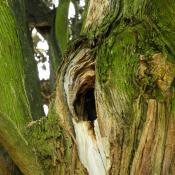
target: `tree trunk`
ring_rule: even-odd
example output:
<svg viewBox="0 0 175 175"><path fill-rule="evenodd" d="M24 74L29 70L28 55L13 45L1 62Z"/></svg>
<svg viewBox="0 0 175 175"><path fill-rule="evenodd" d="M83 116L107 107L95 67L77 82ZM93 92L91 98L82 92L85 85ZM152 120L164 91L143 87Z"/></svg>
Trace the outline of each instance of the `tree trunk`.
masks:
<svg viewBox="0 0 175 175"><path fill-rule="evenodd" d="M11 10L15 18L16 26L17 24L18 38L19 38L23 56L24 75L25 73L24 80L26 90L26 94L28 98L30 105L29 104L32 117L34 120L39 119L42 115L43 117L44 113L42 105L40 90L40 86L38 76L36 76L38 72L37 71L37 67L34 58L34 54L33 50L32 39L29 31L28 24L26 21L26 15L25 10L26 12L26 6L29 8L25 2L24 4L24 0L18 1L20 0L12 0L14 1L9 0L9 5L10 3Z"/></svg>
<svg viewBox="0 0 175 175"><path fill-rule="evenodd" d="M25 24L24 20L17 21L16 11L14 11L14 7L15 3L19 3L19 1L9 1L3 0L0 5L1 16L0 19L0 37L1 35L0 44L0 90L1 88L0 95L1 102L0 109L0 144L2 144L4 148L12 159L18 166L24 174L43 174L39 164L38 164L36 155L32 151L28 144L27 140L22 133L27 124L31 121L33 117L37 118L38 116L42 114L41 109L42 109L39 101L40 93L37 94L38 100L37 102L36 101L34 94L39 91L37 86L36 79L37 78L32 79L33 73L34 73L36 77L36 70L32 70L35 68L32 61L33 57L30 46L29 41L27 37L27 28ZM1 168L5 169L10 168L5 163L6 162L2 155L2 161ZM20 0L20 6L16 6L21 9L23 4ZM37 105L29 105L33 102L37 103ZM21 17L22 20L25 15L24 13ZM30 87L31 88L26 94L26 91ZM28 101L27 95L31 95L30 96ZM31 67L25 64L27 62ZM7 172L12 173L8 169ZM19 9L18 14L21 14ZM31 72L29 74L29 67ZM19 25L20 21L22 25ZM1 147L0 151L2 151Z"/></svg>
<svg viewBox="0 0 175 175"><path fill-rule="evenodd" d="M60 80L66 100L65 102L70 112L74 127L80 161L81 161L91 175L100 174L119 174L123 175L128 174L134 175L139 174L174 174L174 151L175 147L174 134L175 130L174 125L174 79L175 75L174 64L174 44L171 40L175 37L172 32L175 24L172 20L168 21L173 15L173 10L174 6L170 3L151 1L153 2L143 1L123 1L125 2L112 1L111 4L106 0L99 1L90 1L87 12L87 16L83 31L87 34L88 39L83 39L79 41L71 48L63 67ZM60 100L60 89L57 90L56 100ZM93 105L93 93L95 93L95 105ZM162 8L166 9L165 14L161 13ZM167 35L167 33L172 34L172 38ZM66 120L63 116L62 121ZM57 107L62 105L58 103Z"/></svg>
<svg viewBox="0 0 175 175"><path fill-rule="evenodd" d="M24 144L21 138L23 136L34 152L39 161L33 168L28 167L29 163L33 162L29 153L34 154L26 145L23 149L18 149L15 153L19 154L19 157L13 154L12 149L17 147L14 141L10 141L16 129L13 125L9 125L6 119L6 115L11 116L10 114L11 110L5 115L0 115L2 129L0 129L0 140L11 156L23 173L29 175L41 174L64 175L84 175L88 174L93 175L175 175L175 100L174 93L175 65L174 60L175 46L174 42L175 38L174 30L175 26L174 15L175 7L175 3L163 0L158 1L138 0L90 0L86 12L86 18L83 25L82 36L70 45L63 57L63 60L58 72L55 96L50 107L49 115L39 120L30 122L25 130L20 130L17 136L18 141ZM25 160L23 166L19 160L24 153L28 156ZM64 42L62 51L67 47ZM16 104L10 104L17 110ZM17 37L12 30L13 34L13 38ZM4 132L6 129L13 132ZM14 25L9 27L14 30ZM31 171L26 170L27 166ZM25 115L20 115L19 119ZM10 117L10 121L15 119ZM30 116L30 110L27 116ZM27 103L22 101L23 104Z"/></svg>

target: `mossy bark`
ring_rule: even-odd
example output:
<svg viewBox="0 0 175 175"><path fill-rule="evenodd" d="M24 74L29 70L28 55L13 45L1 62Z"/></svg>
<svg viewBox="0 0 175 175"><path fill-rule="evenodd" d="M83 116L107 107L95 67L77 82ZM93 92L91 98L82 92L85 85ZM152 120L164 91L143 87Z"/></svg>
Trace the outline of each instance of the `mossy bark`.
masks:
<svg viewBox="0 0 175 175"><path fill-rule="evenodd" d="M16 1L2 1L0 7L1 14L0 21L0 33L1 37L0 44L0 79L1 83L0 88L1 89L0 96L1 101L0 110L0 123L1 127L0 132L0 142L8 152L13 161L16 163L24 174L42 174L42 170L37 162L37 159L31 148L30 148L26 139L22 133L28 122L32 120L32 117L30 109L30 103L29 103L25 87L25 82L27 75L25 75L25 60L27 52L24 48L22 44L22 37L21 33L20 28L17 24L17 18L15 17L15 13L12 7ZM23 41L27 40L25 37ZM24 28L27 33L25 26L24 27ZM39 113L39 111L36 112Z"/></svg>
<svg viewBox="0 0 175 175"><path fill-rule="evenodd" d="M87 14L86 23L84 25L84 30L88 39L82 40L72 48L77 51L68 53L69 63L65 69L63 84L63 88L66 96L68 108L73 119L79 120L74 106L76 98L78 98L78 91L83 92L81 85L82 81L87 81L79 62L75 63L76 57L80 56L85 48L89 48L92 52L91 56L96 59L96 76L95 87L97 118L99 126L106 157L109 159L110 165L107 170L107 174L119 174L123 175L128 174L174 174L174 161L173 157L175 148L173 134L175 130L174 125L174 80L175 76L174 65L174 47L173 40L174 36L173 29L175 26L174 20L168 20L174 15L174 4L163 1L159 2L155 1L124 1L120 2L111 0L111 4L105 1L89 1L89 8L93 9L92 13ZM84 69L88 72L86 60L84 55ZM101 2L104 12L96 5ZM72 64L77 64L75 68L71 68ZM164 9L165 13L160 12Z"/></svg>
<svg viewBox="0 0 175 175"><path fill-rule="evenodd" d="M34 59L34 56L33 47L31 35L29 31L29 23L27 20L26 8L28 7L29 8L26 3L22 0L22 1L17 0L11 1L9 0L9 4L13 15L14 15L15 24L17 25L18 39L19 37L20 45L21 49L24 63L23 62L24 74L24 82L26 90L26 94L28 98L31 114L33 119L37 119L44 115L42 104L40 89L40 85L38 76L36 76L38 72L36 63Z"/></svg>
<svg viewBox="0 0 175 175"><path fill-rule="evenodd" d="M174 125L174 109L173 105L174 97L174 80L175 76L174 51L171 49L174 48L172 41L174 36L172 28L175 24L173 20L168 21L173 14L172 9L174 8L172 3L169 3L162 0L161 2L153 1L144 1L141 5L141 1L124 1L123 5L119 11L117 20L111 25L101 43L97 46L96 59L96 99L98 118L102 136L105 140L106 138L110 144L110 149L111 167L108 174L122 174L120 175L130 174L134 175L141 174L174 174L174 160L170 157L174 155L175 143L173 138L173 134L175 130ZM162 10L166 13L161 13Z"/></svg>
<svg viewBox="0 0 175 175"><path fill-rule="evenodd" d="M120 1L114 0L110 1L104 0L90 0L87 11L87 15L82 32L85 36L81 37L72 44L65 54L58 73L55 96L50 107L49 115L39 120L30 122L24 132L23 127L30 119L30 113L22 82L20 78L24 74L21 67L19 72L15 70L14 65L18 66L23 65L20 46L15 30L15 24L10 22L8 24L11 31L8 35L2 30L2 36L8 36L3 40L6 45L1 45L2 50L7 49L3 56L8 60L13 53L12 58L17 58L12 67L8 72L5 77L1 76L3 82L7 81L5 87L9 82L14 83L12 87L2 88L3 92L7 92L11 95L15 90L19 89L20 97L17 101L10 103L15 111L2 104L0 117L1 121L0 138L2 143L24 174L44 174L58 174L63 175L68 174L83 175L88 174L86 169L94 175L99 170L94 168L85 160L89 160L89 152L84 155L80 154L82 150L79 138L81 134L77 128L82 126L87 127L88 135L93 141L92 148L99 148L96 153L94 150L94 156L100 154L104 169L103 174L116 175L162 175L173 175L175 171L175 162L174 158L175 148L175 100L174 93L175 65L174 58L175 54L174 49L174 33L175 23L173 19L175 8L174 3L165 0L157 1L122 0ZM96 113L97 121L89 121L88 114L86 106L86 93L89 89L94 89L95 93ZM29 148L33 149L38 160L30 172L25 169L29 162L33 164L33 160L29 153L33 156L33 152ZM16 42L17 52L12 49L8 50L9 43ZM10 12L5 0L3 4L2 12ZM28 156L24 160L24 165L21 164L21 158L24 154ZM1 97L5 102L9 100L2 92ZM17 86L14 81L17 76L19 79ZM11 14L8 21L14 21ZM9 73L12 68L14 70L13 75ZM94 166L98 165L98 160L94 162ZM19 131L15 128L20 124ZM13 138L15 132L17 141ZM15 147L18 142L20 143L18 148ZM16 148L15 154L11 151ZM4 70L5 74L7 69L0 69ZM22 117L26 115L28 119ZM87 147L82 149L89 150ZM20 108L23 103L24 107Z"/></svg>
<svg viewBox="0 0 175 175"><path fill-rule="evenodd" d="M69 40L68 22L68 16L69 6L70 0L61 0L59 3L59 5L56 12L55 27L55 36L59 46L62 54L64 54L65 50L67 49L67 45ZM65 32L62 32L63 31Z"/></svg>

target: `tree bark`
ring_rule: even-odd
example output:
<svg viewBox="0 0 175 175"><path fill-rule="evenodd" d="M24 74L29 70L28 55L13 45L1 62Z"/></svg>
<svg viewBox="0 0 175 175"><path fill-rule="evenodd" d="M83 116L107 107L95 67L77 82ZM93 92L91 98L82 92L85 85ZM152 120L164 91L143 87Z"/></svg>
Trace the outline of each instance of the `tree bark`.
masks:
<svg viewBox="0 0 175 175"><path fill-rule="evenodd" d="M27 75L25 75L25 64L24 64L29 53L24 50L25 46L21 45L27 40L25 35L22 41L21 28L26 32L26 27L24 26L20 28L17 24L17 18L15 18L15 13L12 7L16 1L6 1L2 0L0 7L1 14L0 21L0 33L1 37L0 44L0 82L1 80L0 89L1 89L0 94L1 103L0 108L0 116L1 124L0 135L0 142L13 160L24 174L43 174L42 170L40 166L37 161L37 157L29 146L27 140L22 133L28 122L30 122L32 119L29 102L27 96L25 86L25 82ZM35 106L33 110L38 109L36 113L40 113L40 109ZM28 61L29 65L31 63L29 59ZM30 94L31 90L28 94L32 95L34 93ZM28 47L27 51L31 49ZM1 166L5 169L4 165ZM32 77L29 75L30 79ZM33 84L31 82L30 86Z"/></svg>
<svg viewBox="0 0 175 175"><path fill-rule="evenodd" d="M9 6L11 9L12 14L13 14L15 19L14 19L17 26L18 37L19 39L22 51L23 58L24 64L23 62L24 74L25 74L24 79L26 94L28 98L31 113L32 117L34 120L39 119L42 115L43 117L44 113L42 105L41 95L40 90L41 92L39 80L38 76L35 76L38 74L37 67L36 63L34 59L34 54L32 40L31 35L29 31L29 27L30 19L27 23L27 19L26 8L30 9L24 1L14 0L13 1L9 0Z"/></svg>
<svg viewBox="0 0 175 175"><path fill-rule="evenodd" d="M67 50L63 57L63 60L58 72L55 96L50 107L49 115L39 120L30 122L24 132L21 131L21 135L17 134L20 146L26 148L28 156L30 152L21 136L24 136L31 149L35 149L35 153L39 161L37 166L29 172L23 167L14 154L10 154L21 170L26 174L36 174L42 165L41 174L58 174L63 175L67 174L74 175L108 175L173 175L175 171L175 111L174 82L175 78L174 47L174 39L175 35L173 31L175 27L175 21L173 20L175 8L175 3L163 0L158 1L138 0L90 0L87 8L86 17L82 31L83 36L76 40ZM1 115L2 122L0 132L2 143L9 153L16 147L13 138L11 143L12 133L5 132L3 128L7 126L16 131L14 127L6 124ZM15 152L19 157L25 153L22 149ZM25 159L25 168L28 162L33 162L31 157ZM68 46L63 45L63 50ZM5 138L8 142L7 146ZM10 149L8 145L12 145Z"/></svg>
<svg viewBox="0 0 175 175"><path fill-rule="evenodd" d="M64 64L65 68L61 77L61 82L67 103L68 109L70 111L76 136L79 158L90 174L119 174L123 175L128 174L174 174L174 162L173 158L175 146L173 137L175 129L174 126L174 80L175 76L174 65L174 44L167 33L173 31L174 21L167 22L166 16L173 17L173 5L162 0L161 2L135 1L123 1L123 3L116 1L111 1L111 5L108 1L90 1L88 8L86 21L84 25L84 32L89 37L83 41L83 39L74 46L68 55L69 62ZM88 90L95 88L96 114L97 122L94 117L93 124L88 115L86 103L86 94ZM163 8L167 9L165 14L159 13ZM83 150L83 144L87 148ZM94 154L92 160L90 154ZM93 166L89 161L93 162ZM92 140L93 144L90 144Z"/></svg>

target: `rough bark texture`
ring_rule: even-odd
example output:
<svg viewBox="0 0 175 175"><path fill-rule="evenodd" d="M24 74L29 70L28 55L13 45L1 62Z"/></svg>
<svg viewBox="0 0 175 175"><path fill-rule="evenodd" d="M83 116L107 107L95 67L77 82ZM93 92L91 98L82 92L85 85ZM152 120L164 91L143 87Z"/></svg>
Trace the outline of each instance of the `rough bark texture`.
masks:
<svg viewBox="0 0 175 175"><path fill-rule="evenodd" d="M2 89L1 100L4 105L18 88L17 101L9 103L14 107L10 110L7 105L1 106L0 123L0 140L18 166L24 174L31 175L39 174L82 175L88 174L93 175L173 175L175 171L175 99L174 94L175 64L174 60L175 46L174 41L175 35L173 31L175 27L174 15L175 9L175 3L163 0L158 1L140 0L90 0L87 10L82 32L85 36L78 39L68 48L58 72L56 88L49 115L39 120L30 122L25 130L21 130L28 120L23 115L30 117L27 100L24 90L21 65L23 65L20 45L17 37L15 25L5 0L0 7L4 18L0 17L0 26L4 26L4 19L8 19L8 23L10 32L6 33L3 27L0 31L5 45L1 45L1 51L5 50L3 57L11 61L15 58L12 68L8 64L8 69L3 69L6 65L2 65L0 77L7 87ZM14 50L8 45L14 42L17 48ZM38 163L34 163L34 156L38 158ZM0 160L2 169L4 160ZM62 51L66 48L64 41ZM14 66L19 66L18 72ZM18 76L18 83L16 86L16 78ZM15 128L20 124L20 129ZM10 75L12 69L15 71ZM22 103L25 107L21 108Z"/></svg>
<svg viewBox="0 0 175 175"><path fill-rule="evenodd" d="M24 0L18 1L20 0L15 0L11 1L9 0L9 4L11 9L12 14L14 15L14 19L17 26L18 37L22 51L24 71L25 76L24 77L24 81L26 93L27 97L28 97L30 109L32 117L34 120L38 119L45 114L43 110L40 91L40 86L38 76L36 76L38 72L37 71L37 67L34 58L32 42L31 36L29 32L29 22L26 21L26 15L25 10L26 12L26 5L28 9L29 7L25 4Z"/></svg>
<svg viewBox="0 0 175 175"><path fill-rule="evenodd" d="M20 42L21 36L19 31L17 27L16 19L12 9L12 5L11 1L2 1L0 7L1 14L0 21L0 36L1 34L0 48L1 52L0 57L0 70L1 88L0 97L1 101L0 110L0 142L7 151L12 159L18 166L24 174L43 174L39 164L37 162L37 158L30 148L26 139L22 134L22 133L28 122L32 120L29 103L27 97L26 91L25 89L24 58L22 46Z"/></svg>
<svg viewBox="0 0 175 175"><path fill-rule="evenodd" d="M95 126L90 127L89 134L93 138L95 135L95 143L100 152L106 172L100 174L119 174L123 175L128 174L174 174L174 162L173 157L175 148L173 139L170 141L174 132L174 109L173 105L174 97L174 80L175 76L174 65L174 56L172 39L167 34L168 30L171 33L173 26L175 25L173 20L167 22L167 17L173 16L173 5L162 0L161 2L135 1L124 1L123 6L117 1L112 1L112 6L102 1L89 1L89 11L92 4L101 3L103 6L93 6L93 13L88 12L84 31L88 32L88 36L93 40L84 40L87 49L94 50L93 56L96 60L96 81L93 80L95 75L88 68L89 62L92 58L86 55L86 49L82 48L83 39L80 47L73 53L68 55L69 61L62 80L69 110L71 114L76 134L77 143L80 137L77 131L77 123L82 123L82 118L86 118L83 105L85 98L85 89L95 87L97 118L100 130L100 137L98 138L97 132ZM90 174L99 174L100 171L92 170L91 165L85 162L90 158L88 154L89 148L86 149L87 156L82 157L81 143L78 147L80 160L88 170ZM104 6L106 14L109 7L113 13L108 12L107 18L103 20L103 14L99 8ZM163 6L166 10L165 14L161 13ZM102 144L102 149L100 150L100 144ZM76 98L80 98L78 102Z"/></svg>

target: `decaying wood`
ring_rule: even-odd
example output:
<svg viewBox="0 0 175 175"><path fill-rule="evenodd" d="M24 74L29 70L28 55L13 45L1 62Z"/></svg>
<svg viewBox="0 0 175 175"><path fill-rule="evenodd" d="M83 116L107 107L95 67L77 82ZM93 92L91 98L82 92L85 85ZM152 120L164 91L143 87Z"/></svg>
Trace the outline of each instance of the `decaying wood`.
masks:
<svg viewBox="0 0 175 175"><path fill-rule="evenodd" d="M65 55L61 66L58 73L55 96L50 106L51 110L48 116L34 122L30 122L24 134L22 129L18 130L16 122L12 115L4 116L4 111L8 113L10 108L5 108L0 118L0 139L14 161L25 174L30 175L36 174L87 175L174 175L175 169L175 106L174 83L175 78L174 47L173 43L167 34L172 34L169 28L174 29L175 25L172 20L168 20L168 25L164 18L168 18L172 19L173 5L164 1L121 1L91 0L88 6L84 32L88 31L87 35L96 32L94 37L83 39L80 36L80 42L74 45ZM113 18L108 26L104 18L116 10L110 4L115 4L119 6L116 14L112 14ZM2 89L1 100L5 97L5 90L10 90L11 95L14 89L18 91L18 86L13 86L16 88L6 88ZM13 30L13 35L8 39L17 38L16 31ZM104 34L99 34L97 30L104 31ZM162 11L162 7L165 7L164 13L157 13ZM3 36L7 30L3 29ZM22 115L17 116L23 120ZM8 13L8 7L4 8ZM20 72L14 71L16 75ZM104 26L103 30L98 29ZM3 39L4 43L8 38ZM21 43L16 39L17 43ZM29 113L26 117L30 117ZM10 53L6 58L9 58Z"/></svg>
<svg viewBox="0 0 175 175"><path fill-rule="evenodd" d="M95 28L95 26L99 26L105 17L108 13L110 8L109 7L110 5L108 0L90 0L88 6L89 6L87 12L85 27L84 31L91 29L91 30Z"/></svg>

